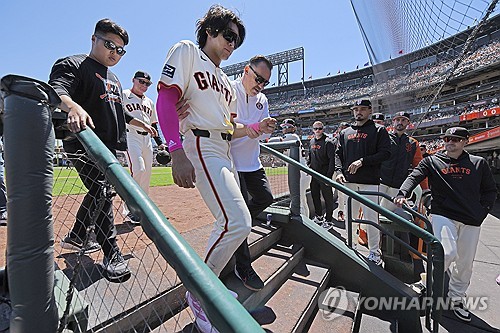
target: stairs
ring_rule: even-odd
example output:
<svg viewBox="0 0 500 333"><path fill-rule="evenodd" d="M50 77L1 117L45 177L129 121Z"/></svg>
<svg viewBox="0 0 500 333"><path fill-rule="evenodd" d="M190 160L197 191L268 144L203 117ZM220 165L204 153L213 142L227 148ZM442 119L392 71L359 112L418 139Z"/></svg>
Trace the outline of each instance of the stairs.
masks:
<svg viewBox="0 0 500 333"><path fill-rule="evenodd" d="M321 332L320 327L325 332L331 332L333 320L336 332L352 332L358 308L356 293L350 293L351 299L348 305L338 304L347 308L334 312L335 318L330 321L324 320L318 309L318 300L324 299L323 291L332 289L329 285L333 272L331 267L314 261L307 258L305 248L300 244L288 241L282 237L283 227L267 226L263 224L253 227L249 240L250 251L253 261L252 266L265 283L264 288L258 292L254 292L244 287L233 271L235 261L231 261L221 275L223 283L230 289L238 293L238 299L267 332ZM194 323L194 318L190 309L183 304L180 312L157 327L150 332L198 332ZM329 310L326 306L322 312L333 311L331 303ZM342 323L342 330L339 330L338 323Z"/></svg>
<svg viewBox="0 0 500 333"><path fill-rule="evenodd" d="M221 280L229 289L237 293L239 302L249 311L257 322L268 332L376 332L421 332L419 313L408 311L396 312L365 309L362 305L362 297L393 297L406 298L414 296L414 292L402 282L383 269L370 262L347 246L340 232L333 229L328 232L308 219L292 218L272 206L273 225L258 224L254 226L248 240L253 268L264 282L264 288L256 292L247 289L234 273L234 259L230 261L221 274ZM161 293L142 302L101 325L95 332L198 332L193 315L184 298L186 290L180 280L170 279L173 283ZM200 230L194 236L198 246L204 230Z"/></svg>

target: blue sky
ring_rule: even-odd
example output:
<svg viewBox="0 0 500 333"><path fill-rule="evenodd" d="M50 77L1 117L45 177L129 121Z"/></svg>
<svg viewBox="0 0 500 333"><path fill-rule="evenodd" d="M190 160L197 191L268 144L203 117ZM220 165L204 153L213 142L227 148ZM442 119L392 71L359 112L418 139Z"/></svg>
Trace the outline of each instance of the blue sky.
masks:
<svg viewBox="0 0 500 333"><path fill-rule="evenodd" d="M168 1L164 0L140 1L97 1L93 0L79 1L1 0L0 5L2 32L2 45L0 55L0 77L10 73L28 76L47 81L52 64L59 58L74 54L89 53L91 44L91 37L96 22L102 18L109 17L127 29L130 39L126 55L112 70L118 75L124 88L129 88L133 74L138 68L150 72L154 81L158 80L167 50L180 39L195 39L195 23L214 2L202 0ZM339 71L351 71L367 62L368 58L349 0L289 1L256 0L248 1L219 1L225 7L238 11L247 28L247 37L244 43L223 66L247 60L257 53L266 55L302 46L305 50L305 77L324 77L328 73L335 74ZM302 75L300 61L289 66L289 82L298 82ZM149 89L148 95L155 99L154 89ZM276 82L276 68L271 82Z"/></svg>

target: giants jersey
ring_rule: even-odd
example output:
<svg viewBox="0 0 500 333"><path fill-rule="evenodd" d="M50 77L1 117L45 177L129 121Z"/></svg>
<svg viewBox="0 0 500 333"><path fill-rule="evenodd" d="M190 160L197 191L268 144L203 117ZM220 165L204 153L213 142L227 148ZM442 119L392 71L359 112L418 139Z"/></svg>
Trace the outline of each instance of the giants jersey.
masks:
<svg viewBox="0 0 500 333"><path fill-rule="evenodd" d="M145 95L142 98L134 94L130 89L123 90L123 96L122 101L124 109L126 110L136 118L145 122L145 123L150 125L159 121L157 119L156 110L153 101ZM127 129L142 131L144 130L139 127L133 125L127 124Z"/></svg>
<svg viewBox="0 0 500 333"><path fill-rule="evenodd" d="M231 113L236 113L236 94L228 78L221 68L215 65L205 53L191 41L181 41L173 46L169 51L162 72L159 84L178 89L180 96L188 101L189 107L189 116L180 121L180 131L183 135L189 130L195 128L206 130L217 130L232 133L234 127L230 121Z"/></svg>

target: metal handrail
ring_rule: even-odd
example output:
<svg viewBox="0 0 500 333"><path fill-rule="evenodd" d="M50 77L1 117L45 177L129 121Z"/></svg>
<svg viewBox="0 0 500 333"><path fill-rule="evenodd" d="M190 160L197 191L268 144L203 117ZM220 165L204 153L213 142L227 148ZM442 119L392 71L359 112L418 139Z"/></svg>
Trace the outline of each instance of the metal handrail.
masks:
<svg viewBox="0 0 500 333"><path fill-rule="evenodd" d="M354 191L311 169L301 164L295 160L275 150L272 147L279 149L296 146L300 146L300 141L293 141L261 144L261 149L276 156L281 159L313 177L317 180L336 189L341 192L383 215L393 222L406 228L416 236L421 239L427 244L430 251L432 265L431 270L432 274L428 274L428 281L432 291L432 305L431 316L433 320L432 332L437 332L442 313L442 309L438 305L438 298L443 296L444 282L444 251L442 245L436 237L427 231L406 220L385 208L380 206ZM427 326L428 320L426 320L426 327Z"/></svg>
<svg viewBox="0 0 500 333"><path fill-rule="evenodd" d="M161 254L174 269L188 290L201 302L211 321L221 332L264 332L260 326L237 300L228 292L226 288L172 225L159 209L124 169L115 157L104 145L91 129L87 127L87 129L76 134L88 153L94 158L98 167L105 175L107 180L114 186L116 191L124 200L131 211L141 217L141 225L145 233L155 244Z"/></svg>

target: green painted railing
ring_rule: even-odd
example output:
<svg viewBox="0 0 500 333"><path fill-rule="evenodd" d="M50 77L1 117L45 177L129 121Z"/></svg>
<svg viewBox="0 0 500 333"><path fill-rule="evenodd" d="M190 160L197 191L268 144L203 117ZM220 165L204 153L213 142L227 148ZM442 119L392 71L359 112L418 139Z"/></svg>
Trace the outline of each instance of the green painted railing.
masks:
<svg viewBox="0 0 500 333"><path fill-rule="evenodd" d="M432 305L431 316L433 320L432 332L437 332L442 313L442 309L438 307L439 302L439 298L443 297L444 279L444 253L442 245L436 237L427 231L401 217L350 189L315 171L301 164L295 160L277 151L272 148L283 149L289 147L295 143L286 142L280 143L273 143L261 144L262 150L275 156L309 174L317 180L342 192L350 198L354 199L383 215L391 221L403 227L416 236L420 238L427 244L430 254L425 260L430 260L433 266L432 273ZM389 234L382 228L378 228L383 232Z"/></svg>
<svg viewBox="0 0 500 333"><path fill-rule="evenodd" d="M105 175L107 180L113 185L116 191L125 201L130 210L136 215L141 217L141 225L145 233L155 244L161 254L174 269L188 290L201 302L213 325L221 332L264 332L260 326L234 297L230 294L222 283L205 264L191 247L176 230L158 208L136 183L120 164L113 154L109 151L91 129L86 129L76 135L89 154L96 160L96 164Z"/></svg>

